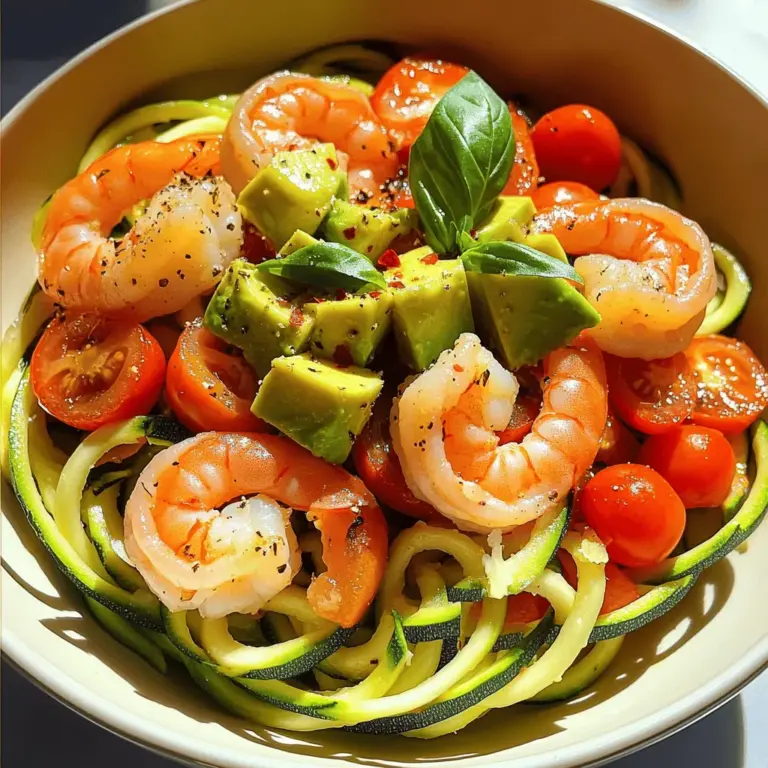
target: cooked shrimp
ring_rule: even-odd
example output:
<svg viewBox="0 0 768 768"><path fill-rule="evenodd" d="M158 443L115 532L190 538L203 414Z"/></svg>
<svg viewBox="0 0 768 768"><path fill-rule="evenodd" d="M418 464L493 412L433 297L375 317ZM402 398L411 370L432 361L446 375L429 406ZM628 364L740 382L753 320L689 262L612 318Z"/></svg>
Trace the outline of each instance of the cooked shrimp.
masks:
<svg viewBox="0 0 768 768"><path fill-rule="evenodd" d="M387 132L364 94L347 84L319 79L305 75L281 72L262 79L246 91L237 103L224 135L221 154L222 169L225 177L237 193L280 151L308 148L319 142L333 143L347 158L351 200L377 203L398 171L399 164Z"/></svg>
<svg viewBox="0 0 768 768"><path fill-rule="evenodd" d="M503 368L474 334L463 334L452 349L443 352L433 367L409 382L391 411L391 436L407 482L414 493L465 530L484 532L496 529L507 530L536 518L564 502L565 497L595 459L606 420L607 398L604 367L601 352L583 337L549 354L543 362L543 407L530 432L520 443L499 444L497 433L507 427L519 388L515 376Z"/></svg>
<svg viewBox="0 0 768 768"><path fill-rule="evenodd" d="M254 613L291 582L301 565L300 552L289 520L292 508L308 512L308 517L321 531L327 571L316 578L308 590L308 600L318 615L347 627L356 624L370 604L383 574L387 550L386 524L378 505L362 483L342 469L325 463L283 436L209 432L186 440L159 453L144 469L125 509L125 546L130 557L156 596L171 610L197 609L205 617L220 617L234 612Z"/></svg>
<svg viewBox="0 0 768 768"><path fill-rule="evenodd" d="M697 224L665 206L642 199L621 199L606 201L589 201L551 208L534 219L533 231L554 233L567 253L577 256L574 266L584 281L584 295L601 314L602 321L589 332L603 351L621 356L653 359L670 357L686 348L700 325L707 305L717 289L714 259L709 240Z"/></svg>
<svg viewBox="0 0 768 768"><path fill-rule="evenodd" d="M231 188L218 174L219 140L182 139L171 143L146 142L122 146L107 153L55 193L47 216L39 259L39 281L46 292L66 307L141 320L174 312L188 304L193 298L213 288L225 268L238 255L242 237L242 223ZM145 213L139 217L128 234L118 240L110 239L109 234L132 207L148 198L152 198Z"/></svg>

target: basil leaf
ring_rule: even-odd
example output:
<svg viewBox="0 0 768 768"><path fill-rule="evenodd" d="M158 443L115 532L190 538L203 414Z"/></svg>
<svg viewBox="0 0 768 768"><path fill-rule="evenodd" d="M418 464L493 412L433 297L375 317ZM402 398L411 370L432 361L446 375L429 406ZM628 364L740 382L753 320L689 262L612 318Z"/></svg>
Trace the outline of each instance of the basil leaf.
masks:
<svg viewBox="0 0 768 768"><path fill-rule="evenodd" d="M323 242L318 242L299 249L289 255L264 262L258 265L259 270L307 285L328 289L341 289L351 292L368 292L376 288L386 288L386 281L369 260L352 249L342 244Z"/></svg>
<svg viewBox="0 0 768 768"><path fill-rule="evenodd" d="M411 148L409 166L409 182L416 208L424 227L428 244L438 253L449 253L457 250L457 233L468 232L488 215L492 204L504 188L510 174L515 152L514 135L508 106L476 73L470 72L441 98L434 109L423 131Z"/></svg>
<svg viewBox="0 0 768 768"><path fill-rule="evenodd" d="M463 253L461 257L466 270L488 274L501 274L550 278L563 278L580 283L584 282L574 268L568 263L523 244L507 241L493 241L488 243L478 244Z"/></svg>

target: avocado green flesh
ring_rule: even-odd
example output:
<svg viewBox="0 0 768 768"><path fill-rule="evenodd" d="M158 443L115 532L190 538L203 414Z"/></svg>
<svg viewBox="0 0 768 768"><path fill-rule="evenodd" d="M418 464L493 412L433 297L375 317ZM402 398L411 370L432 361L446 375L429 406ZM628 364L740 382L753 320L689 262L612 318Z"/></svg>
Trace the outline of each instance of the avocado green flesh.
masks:
<svg viewBox="0 0 768 768"><path fill-rule="evenodd" d="M490 216L477 227L475 238L478 242L483 243L494 241L505 241L509 240L521 243L525 241L528 224L536 212L536 209L531 198L523 196L500 196L494 204Z"/></svg>
<svg viewBox="0 0 768 768"><path fill-rule="evenodd" d="M207 329L230 344L241 349L246 360L253 366L260 377L268 375L273 358L299 353L308 347L313 321L295 303L296 291L285 281L275 276L259 271L256 266L240 259L233 262L225 273L206 309L203 322Z"/></svg>
<svg viewBox="0 0 768 768"><path fill-rule="evenodd" d="M474 331L474 326L465 271L460 259L442 260L429 264L434 255L429 247L424 247L409 252L399 257L400 265L387 270L385 276L393 294L393 322L395 336L401 359L411 368L418 371L424 370L435 361L442 351L451 348L462 333Z"/></svg>
<svg viewBox="0 0 768 768"><path fill-rule="evenodd" d="M362 430L370 415L373 404L383 385L381 378L373 372L353 366L343 368L327 361L318 360L307 354L277 358L262 383L252 407L253 413L319 457L336 464L343 463L349 454L354 440Z"/></svg>
<svg viewBox="0 0 768 768"><path fill-rule="evenodd" d="M340 169L335 147L331 144L322 144L312 148L276 153L271 163L259 171L238 196L238 206L244 218L251 223L274 244L275 248L280 249L297 229L312 235L317 231L336 197L347 198L347 175Z"/></svg>
<svg viewBox="0 0 768 768"><path fill-rule="evenodd" d="M333 202L323 225L323 232L326 240L346 245L375 262L397 237L408 234L416 224L418 217L414 210L401 209L391 213L379 210L373 210L338 199Z"/></svg>

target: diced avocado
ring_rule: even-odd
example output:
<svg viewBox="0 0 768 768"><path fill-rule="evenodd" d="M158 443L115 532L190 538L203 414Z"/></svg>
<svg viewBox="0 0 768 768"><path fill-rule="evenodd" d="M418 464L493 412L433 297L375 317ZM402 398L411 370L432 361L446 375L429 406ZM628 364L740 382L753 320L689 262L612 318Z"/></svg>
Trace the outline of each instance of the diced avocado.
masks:
<svg viewBox="0 0 768 768"><path fill-rule="evenodd" d="M569 342L582 330L597 325L601 316L572 285L562 279L494 274L471 273L468 277L475 317L483 335L499 353L503 364L508 368L514 369L527 364L535 364L551 351Z"/></svg>
<svg viewBox="0 0 768 768"><path fill-rule="evenodd" d="M541 252L567 263L568 261L567 256L563 248L555 236L550 233L536 233L528 235L525 239L525 244Z"/></svg>
<svg viewBox="0 0 768 768"><path fill-rule="evenodd" d="M478 242L503 241L509 240L522 243L525 238L527 227L536 211L535 207L531 198L522 196L500 196L495 203L490 216L476 228L476 238Z"/></svg>
<svg viewBox="0 0 768 768"><path fill-rule="evenodd" d="M390 245L397 236L407 234L416 226L419 217L414 210L400 209L391 213L380 210L373 210L337 199L333 203L324 223L323 228L326 240L346 245L375 262Z"/></svg>
<svg viewBox="0 0 768 768"><path fill-rule="evenodd" d="M340 169L335 147L331 144L321 144L309 149L275 153L271 164L260 170L238 196L238 206L244 218L255 226L274 243L275 248L280 249L298 228L311 235L316 232L336 196L347 198L347 175Z"/></svg>
<svg viewBox="0 0 768 768"><path fill-rule="evenodd" d="M314 455L336 464L343 463L348 456L355 438L359 435L370 416L372 407L382 388L383 383L379 375L359 367L341 367L329 361L320 361L306 353L301 355L277 358L273 361L271 370L264 379L252 406L253 413L311 451Z"/></svg>
<svg viewBox="0 0 768 768"><path fill-rule="evenodd" d="M399 257L400 265L391 268L384 274L393 295L393 320L396 339L401 359L414 370L423 370L435 361L442 351L452 347L459 335L474 329L466 276L463 265L459 259L439 260L428 246L411 251Z"/></svg>
<svg viewBox="0 0 768 768"><path fill-rule="evenodd" d="M287 256L304 247L315 244L319 242L316 238L301 230L296 230L282 247L279 252L279 256Z"/></svg>
<svg viewBox="0 0 768 768"><path fill-rule="evenodd" d="M390 328L393 300L390 291L375 291L365 295L352 294L339 299L311 300L304 305L304 312L315 320L310 340L311 354L339 362L350 360L357 366L365 366Z"/></svg>
<svg viewBox="0 0 768 768"><path fill-rule="evenodd" d="M299 353L308 346L313 320L305 314L295 301L296 295L287 282L278 277L259 271L256 266L239 258L231 264L217 288L204 315L204 324L206 328L229 343L242 349L246 359L256 370L260 377L267 376L273 359L282 355Z"/></svg>

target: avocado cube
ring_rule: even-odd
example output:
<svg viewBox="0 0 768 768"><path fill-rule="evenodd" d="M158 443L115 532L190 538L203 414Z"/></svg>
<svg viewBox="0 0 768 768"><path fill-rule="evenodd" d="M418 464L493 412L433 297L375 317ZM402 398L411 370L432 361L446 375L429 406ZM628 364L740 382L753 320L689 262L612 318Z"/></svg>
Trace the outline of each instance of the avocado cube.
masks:
<svg viewBox="0 0 768 768"><path fill-rule="evenodd" d="M551 351L568 343L581 331L597 324L601 317L587 300L568 282L562 279L494 274L469 273L468 277L473 309L482 334L499 353L502 363L509 369L535 364Z"/></svg>
<svg viewBox="0 0 768 768"><path fill-rule="evenodd" d="M429 247L423 247L409 252L399 257L400 265L389 269L384 275L393 294L393 324L400 357L411 368L420 371L432 364L442 351L452 347L460 334L474 330L472 313L465 270L459 259L439 260Z"/></svg>
<svg viewBox="0 0 768 768"><path fill-rule="evenodd" d="M263 381L252 406L253 413L319 457L336 464L341 464L347 459L355 439L359 435L370 416L373 404L384 386L380 375L359 367L341 367L329 361L320 361L306 353L301 355L277 358Z"/></svg>
<svg viewBox="0 0 768 768"><path fill-rule="evenodd" d="M525 244L537 250L567 263L568 261L567 256L564 250L556 236L550 233L534 233L528 235L525 239Z"/></svg>
<svg viewBox="0 0 768 768"><path fill-rule="evenodd" d="M281 152L275 154L270 164L259 171L238 196L238 206L244 218L255 226L272 241L276 249L280 249L298 228L311 235L317 231L336 196L347 197L347 175L340 169L335 147L331 144L322 144L310 149Z"/></svg>
<svg viewBox="0 0 768 768"><path fill-rule="evenodd" d="M501 196L495 202L489 217L476 228L476 240L481 243L493 241L508 241L523 243L530 222L536 212L536 209L531 198L523 196Z"/></svg>
<svg viewBox="0 0 768 768"><path fill-rule="evenodd" d="M323 225L323 229L326 240L346 245L375 262L398 236L408 234L416 225L419 217L414 210L400 209L391 213L380 210L369 209L337 199L333 203Z"/></svg>
<svg viewBox="0 0 768 768"><path fill-rule="evenodd" d="M308 346L313 322L301 309L296 300L296 295L287 282L278 277L259 271L256 266L239 258L230 265L208 305L204 318L204 325L209 331L242 350L245 358L253 366L260 377L267 376L273 359L282 355L299 353Z"/></svg>
<svg viewBox="0 0 768 768"><path fill-rule="evenodd" d="M352 294L339 299L316 299L306 302L303 308L305 313L314 320L309 349L315 356L341 362L351 361L358 366L365 366L390 328L393 298L389 291L375 291L365 295Z"/></svg>
<svg viewBox="0 0 768 768"><path fill-rule="evenodd" d="M316 238L301 230L296 230L282 247L279 251L279 256L288 256L300 249L319 242Z"/></svg>

